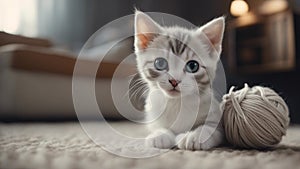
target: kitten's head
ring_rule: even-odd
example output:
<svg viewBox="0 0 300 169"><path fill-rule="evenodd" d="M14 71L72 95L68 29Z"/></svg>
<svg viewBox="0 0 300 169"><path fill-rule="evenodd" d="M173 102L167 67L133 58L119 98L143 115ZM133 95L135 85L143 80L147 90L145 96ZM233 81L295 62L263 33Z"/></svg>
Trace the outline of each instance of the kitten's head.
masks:
<svg viewBox="0 0 300 169"><path fill-rule="evenodd" d="M214 78L218 60L220 55L224 29L224 16L211 21L205 25L197 29L191 30L180 27L164 27L155 22L148 15L136 10L135 17L135 52L137 56L137 67L142 78L152 87L162 90L165 95L169 97L178 97L182 95L187 95L199 92L201 93L210 87L211 82Z"/></svg>

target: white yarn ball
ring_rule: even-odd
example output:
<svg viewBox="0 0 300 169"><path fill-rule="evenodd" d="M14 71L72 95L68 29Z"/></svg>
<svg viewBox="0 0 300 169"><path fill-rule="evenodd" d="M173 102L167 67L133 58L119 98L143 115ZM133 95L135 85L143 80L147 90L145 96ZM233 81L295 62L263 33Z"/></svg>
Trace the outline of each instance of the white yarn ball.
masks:
<svg viewBox="0 0 300 169"><path fill-rule="evenodd" d="M286 133L287 128L289 124L289 112L288 107L285 102L276 92L269 88L266 87L256 86L250 89L246 83L244 88L237 91L233 91L234 87L231 87L229 93L223 96L223 100L221 103L221 109L223 112L223 120L226 137L229 143L237 147L246 148L255 148L260 149L272 147L280 142L282 138Z"/></svg>

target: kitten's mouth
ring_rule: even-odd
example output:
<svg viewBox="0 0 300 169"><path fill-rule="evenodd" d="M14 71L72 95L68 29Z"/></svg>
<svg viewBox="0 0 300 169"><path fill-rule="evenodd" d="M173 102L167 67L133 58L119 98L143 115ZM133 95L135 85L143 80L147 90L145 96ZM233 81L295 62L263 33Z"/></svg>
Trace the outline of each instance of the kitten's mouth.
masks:
<svg viewBox="0 0 300 169"><path fill-rule="evenodd" d="M180 94L180 91L175 88L172 89L167 91L169 95L175 96L176 95Z"/></svg>

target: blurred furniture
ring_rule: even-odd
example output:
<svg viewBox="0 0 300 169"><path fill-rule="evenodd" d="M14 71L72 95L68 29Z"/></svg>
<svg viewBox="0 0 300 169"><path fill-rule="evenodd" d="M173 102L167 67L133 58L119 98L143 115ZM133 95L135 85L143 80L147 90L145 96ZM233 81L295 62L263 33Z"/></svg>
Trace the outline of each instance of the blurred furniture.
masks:
<svg viewBox="0 0 300 169"><path fill-rule="evenodd" d="M102 62L99 66L97 61L92 59L77 59L75 55L69 51L64 50L54 47L50 41L43 39L29 38L0 32L0 119L9 121L24 120L61 120L76 119L76 115L73 104L72 95L72 78L74 67L77 60L83 66L79 74L83 81L90 76L89 68L98 65L95 88L97 97L102 101L98 103L104 116L108 118L121 118L114 106L111 96L111 91L110 82L115 70L119 63L107 61ZM126 81L127 76L135 73L135 65L124 65L123 74L119 74L120 81ZM85 107L86 115L87 120L95 117L89 107ZM122 44L115 49L125 55L132 51L127 51ZM113 51L110 55L116 55Z"/></svg>
<svg viewBox="0 0 300 169"><path fill-rule="evenodd" d="M54 45L48 40L39 38L31 38L22 36L14 35L3 32L0 31L0 46L3 46L9 44L25 44L33 46L46 47L50 47Z"/></svg>
<svg viewBox="0 0 300 169"><path fill-rule="evenodd" d="M292 10L286 10L281 12L267 15L260 15L253 13L248 14L232 20L228 23L227 32L228 42L227 51L229 68L232 72L249 73L258 73L275 72L286 71L294 69L296 65L295 52L295 39L294 16Z"/></svg>

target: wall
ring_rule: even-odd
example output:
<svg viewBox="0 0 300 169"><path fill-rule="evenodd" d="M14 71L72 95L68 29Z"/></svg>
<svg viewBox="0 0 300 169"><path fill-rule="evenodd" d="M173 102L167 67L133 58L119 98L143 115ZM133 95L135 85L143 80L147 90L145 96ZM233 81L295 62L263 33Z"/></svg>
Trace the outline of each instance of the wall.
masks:
<svg viewBox="0 0 300 169"><path fill-rule="evenodd" d="M192 1L172 0L155 1L151 0L140 0L136 1L132 0L83 0L47 0L45 1L38 1L38 24L39 36L50 38L58 44L67 46L75 50L81 47L86 40L97 30L102 26L113 20L126 15L133 14L134 10L134 7L147 12L161 12L173 14L188 20L197 25L200 25L214 17L222 15L225 13L224 6L228 5L228 1L222 1L216 0L204 1L190 0Z"/></svg>

